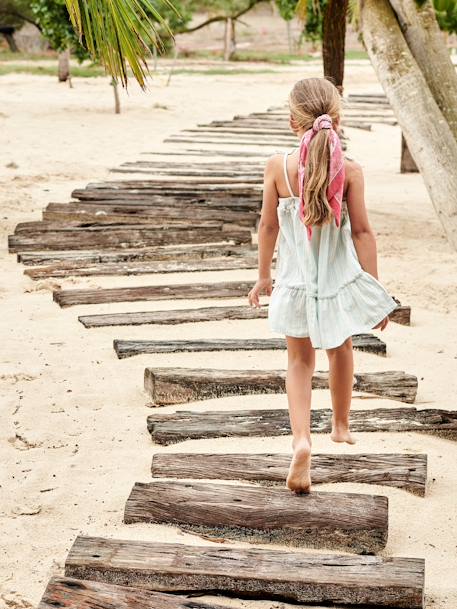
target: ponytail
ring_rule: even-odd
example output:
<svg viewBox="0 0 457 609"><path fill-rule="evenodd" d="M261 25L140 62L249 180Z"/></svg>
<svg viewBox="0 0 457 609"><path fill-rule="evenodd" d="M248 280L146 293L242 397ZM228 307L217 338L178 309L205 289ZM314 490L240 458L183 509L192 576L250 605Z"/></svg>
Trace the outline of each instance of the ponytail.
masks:
<svg viewBox="0 0 457 609"><path fill-rule="evenodd" d="M320 129L314 136L309 145L306 163L303 174L303 181L302 185L303 193L304 209L303 222L307 225L315 225L319 226L329 223L333 218L333 213L327 198L327 191L329 183L330 157L330 129Z"/></svg>

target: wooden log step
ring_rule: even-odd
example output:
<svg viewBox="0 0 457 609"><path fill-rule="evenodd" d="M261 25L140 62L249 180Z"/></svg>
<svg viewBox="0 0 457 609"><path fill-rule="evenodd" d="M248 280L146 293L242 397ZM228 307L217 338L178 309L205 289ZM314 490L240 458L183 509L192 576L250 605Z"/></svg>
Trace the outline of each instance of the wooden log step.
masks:
<svg viewBox="0 0 457 609"><path fill-rule="evenodd" d="M181 593L214 594L215 591L243 598L274 600L295 603L375 607L397 607L413 609L423 609L424 577L424 560L416 558L346 555L314 553L300 551L268 549L252 547L238 548L216 544L199 546L174 543L131 541L80 536L75 541L66 560L65 573L69 576L109 583L119 583L144 589ZM200 608L193 598L188 607Z"/></svg>
<svg viewBox="0 0 457 609"><path fill-rule="evenodd" d="M172 218L145 226L142 224L130 224L126 228L122 223L116 222L108 225L95 222L93 224L88 221L71 221L63 223L59 222L45 221L24 222L16 225L14 235L35 235L43 233L57 232L76 233L84 232L89 230L92 232L103 232L108 231L144 229L150 231L181 230L186 231L190 229L197 230L215 229L220 230L225 226L224 223L218 220L202 220L198 222L190 224L188 220L180 220Z"/></svg>
<svg viewBox="0 0 457 609"><path fill-rule="evenodd" d="M154 353L217 351L258 350L286 350L285 338L279 338L257 339L253 338L243 339L215 339L184 340L114 340L113 345L119 359L125 358L141 354ZM386 344L377 337L371 334L358 334L353 336L353 347L358 350L364 351L384 356L386 352Z"/></svg>
<svg viewBox="0 0 457 609"><path fill-rule="evenodd" d="M183 210L188 209L191 204L192 218L196 220L217 220L221 222L229 222L238 223L246 217L254 219L259 215L258 203L249 202L245 205L243 201L239 206L233 200L226 206L222 200L211 202L205 201L201 203L196 199L191 202L179 199L179 204L174 205L150 204L144 201L137 203L130 200L125 203L121 201L112 203L108 201L80 201L63 204L53 203L48 204L43 213L43 219L48 220L60 219L64 215L77 214L78 219L80 215L91 219L91 215L97 218L101 216L117 216L134 218L151 218L160 220L164 223L170 219L183 219Z"/></svg>
<svg viewBox="0 0 457 609"><path fill-rule="evenodd" d="M100 249L118 247L136 248L179 243L206 243L212 241L220 241L226 239L230 239L237 243L250 243L252 239L250 227L238 227L234 229L207 228L194 230L190 228L176 228L165 230L157 230L156 226L141 225L137 226L124 225L118 228L100 226L82 229L74 229L66 231L54 231L39 233L9 235L8 242L10 252L41 250L86 249L95 248Z"/></svg>
<svg viewBox="0 0 457 609"><path fill-rule="evenodd" d="M139 191L144 190L152 193L156 191L164 196L175 195L190 194L194 196L199 196L206 193L216 193L220 190L217 185L209 185L196 189L193 185L192 187L186 186L186 181L179 184L167 183L164 187L163 183L152 180L140 179L142 180L122 180L90 183L85 187L84 191L127 191L132 190ZM240 195L253 196L253 190L257 190L257 192L261 192L263 186L256 188L251 185L247 185L240 183L226 186L224 194L235 194Z"/></svg>
<svg viewBox="0 0 457 609"><path fill-rule="evenodd" d="M252 286L252 281L230 281L228 282L177 284L150 286L143 286L122 288L57 290L53 292L53 300L62 307L86 304L93 304L123 302L187 299L246 297Z"/></svg>
<svg viewBox="0 0 457 609"><path fill-rule="evenodd" d="M237 256L225 256L219 259L215 257L187 262L182 260L174 262L170 261L152 262L148 263L142 262L108 263L88 265L79 265L72 263L63 262L48 266L29 269L24 270L24 274L35 280L51 277L64 277L75 276L84 277L113 275L120 276L183 272L200 272L205 271L255 269L258 265L257 256L248 258Z"/></svg>
<svg viewBox="0 0 457 609"><path fill-rule="evenodd" d="M49 582L45 592L37 609L177 609L228 609L218 604L201 602L182 595L173 594L125 586L109 584L97 581L83 580L65 577L53 577Z"/></svg>
<svg viewBox="0 0 457 609"><path fill-rule="evenodd" d="M224 410L199 412L189 411L182 411L172 414L155 414L148 417L147 422L153 441L159 444L166 445L193 439L203 439L220 437L271 436L291 435L288 409L264 410ZM380 408L369 410L351 410L351 429L355 432L423 432L453 440L457 440L457 412L437 409L395 408ZM311 433L329 433L331 428L332 409L314 409L311 414Z"/></svg>
<svg viewBox="0 0 457 609"><path fill-rule="evenodd" d="M187 172L218 172L242 170L247 168L251 169L262 169L264 165L261 161L222 161L209 162L201 161L189 161L187 162L177 161L172 164L162 161L146 160L137 160L137 161L122 163L121 166L138 165L156 168L159 171L172 174L177 172L181 175L187 175Z"/></svg>
<svg viewBox="0 0 457 609"><path fill-rule="evenodd" d="M60 262L69 262L77 264L92 263L114 263L136 261L149 261L178 260L182 259L191 260L196 260L214 257L231 256L251 256L257 253L257 247L250 244L240 246L228 240L210 243L168 245L137 249L113 250L98 250L76 251L72 250L29 252L18 252L17 261L29 266L43 264L50 264Z"/></svg>
<svg viewBox="0 0 457 609"><path fill-rule="evenodd" d="M237 453L211 454L204 453L155 453L152 458L151 473L154 478L218 479L229 480L244 480L268 485L285 484L291 458L291 454L263 453L265 454ZM427 454L389 454L312 454L311 471L312 484L351 482L391 486L396 487L420 496L425 496L427 468Z"/></svg>
<svg viewBox="0 0 457 609"><path fill-rule="evenodd" d="M292 492L285 487L268 487L210 482L154 481L150 483L135 483L125 507L124 520L126 524L145 522L177 525L185 530L213 537L241 540L253 543L282 543L296 546L340 548L358 553L373 553L382 549L387 542L388 522L388 498L383 496L349 493L313 492L304 497Z"/></svg>
<svg viewBox="0 0 457 609"><path fill-rule="evenodd" d="M153 405L168 405L235 395L285 393L286 370L240 370L158 367L153 368L147 367L144 373L144 387L151 397ZM399 371L386 371L371 373L354 373L355 382L353 386L354 391L364 392L412 404L416 397L418 382L416 376ZM313 389L329 389L328 371L316 371L312 378Z"/></svg>
<svg viewBox="0 0 457 609"><path fill-rule="evenodd" d="M179 184L196 186L198 189L205 185L220 185L221 189L229 185L241 183L246 184L262 184L262 178L261 173L257 172L253 173L244 173L237 175L222 176L218 175L209 176L205 175L198 176L179 177L169 174L168 179L163 180L159 180L159 176L153 180L155 185L163 184L164 189L170 185L175 186ZM110 173L138 173L157 174L153 171L137 168L133 170L129 167L110 168Z"/></svg>
<svg viewBox="0 0 457 609"><path fill-rule="evenodd" d="M161 156L209 156L236 157L240 159L256 157L265 159L268 155L263 152L243 151L242 152L234 150L217 150L193 148L180 149L173 151L166 150L141 152L142 155Z"/></svg>
<svg viewBox="0 0 457 609"><path fill-rule="evenodd" d="M268 305L262 305L257 308L238 305L233 306L199 307L199 308L157 311L110 314L101 314L81 316L77 319L87 328L109 326L160 324L174 324L213 321L218 321L226 319L247 319L268 318ZM393 321L402 323L409 319L409 315L405 317L405 311L410 313L410 307L403 307L399 306L388 317Z"/></svg>
<svg viewBox="0 0 457 609"><path fill-rule="evenodd" d="M100 205L90 210L82 210L75 208L71 208L67 205L62 205L62 209L45 209L42 214L43 220L56 223L71 223L76 226L126 224L164 225L165 222L171 226L191 226L189 219L185 217L182 207L168 208L150 206L144 207L139 211L135 208L124 208L111 212L108 208L116 206ZM257 209L241 211L229 209L225 210L207 207L203 209L192 207L192 217L196 224L203 222L213 222L216 215L220 223L229 224L254 228L260 215Z"/></svg>
<svg viewBox="0 0 457 609"><path fill-rule="evenodd" d="M105 314L87 315L79 316L78 319L86 328L112 326L158 324L175 324L224 320L227 319L251 319L266 318L268 311L268 305L263 305L260 307L236 306L202 307L191 309L155 311L111 314Z"/></svg>
<svg viewBox="0 0 457 609"><path fill-rule="evenodd" d="M261 196L256 185L252 185L252 193L231 191L227 187L216 190L196 193L195 189L178 192L171 195L166 195L163 190L145 189L105 190L101 189L78 189L73 191L71 196L82 201L95 201L99 203L105 201L112 203L127 205L130 200L133 204L166 205L189 205L194 202L206 203L210 206L218 207L223 206L235 206L242 209L250 206L257 209L261 206Z"/></svg>
<svg viewBox="0 0 457 609"><path fill-rule="evenodd" d="M272 149L279 147L291 146L297 142L297 137L283 138L277 138L273 139L271 138L263 140L251 139L232 139L228 140L224 135L224 144L240 146L245 146L245 145L258 147L263 146L267 146ZM176 136L172 137L169 137L164 140L164 143L188 143L211 144L221 144L221 139L215 136L214 138L196 137L189 138L183 137Z"/></svg>
<svg viewBox="0 0 457 609"><path fill-rule="evenodd" d="M210 179L216 183L228 183L236 181L246 183L250 182L255 183L262 182L262 168L257 168L247 171L246 168L238 170L215 171L208 170L181 172L183 171L171 171L160 170L143 162L131 162L129 163L124 163L117 167L110 168L110 173L145 173L157 176L169 176L170 180L180 180L178 181L188 180L198 184L205 183L210 183Z"/></svg>

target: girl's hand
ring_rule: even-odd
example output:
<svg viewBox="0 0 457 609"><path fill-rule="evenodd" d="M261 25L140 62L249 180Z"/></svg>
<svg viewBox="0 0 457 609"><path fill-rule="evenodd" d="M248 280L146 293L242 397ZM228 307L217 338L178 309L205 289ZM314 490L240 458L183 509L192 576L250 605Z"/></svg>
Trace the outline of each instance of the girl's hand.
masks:
<svg viewBox="0 0 457 609"><path fill-rule="evenodd" d="M271 295L272 289L272 278L267 278L265 279L258 279L254 286L248 294L248 301L251 306L260 307L259 296L261 293L265 293L267 295Z"/></svg>
<svg viewBox="0 0 457 609"><path fill-rule="evenodd" d="M384 330L387 325L389 321L389 317L387 315L384 319L371 329L380 329L381 331Z"/></svg>

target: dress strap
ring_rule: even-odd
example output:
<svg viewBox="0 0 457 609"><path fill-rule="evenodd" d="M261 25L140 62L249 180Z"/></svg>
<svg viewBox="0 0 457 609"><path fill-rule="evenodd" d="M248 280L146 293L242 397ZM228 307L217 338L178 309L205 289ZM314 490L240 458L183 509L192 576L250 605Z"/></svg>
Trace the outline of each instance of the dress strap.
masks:
<svg viewBox="0 0 457 609"><path fill-rule="evenodd" d="M295 196L292 190L289 179L287 169L287 158L289 153L286 151L284 154L283 161L284 175L287 187L289 191L289 193L291 197L295 197Z"/></svg>

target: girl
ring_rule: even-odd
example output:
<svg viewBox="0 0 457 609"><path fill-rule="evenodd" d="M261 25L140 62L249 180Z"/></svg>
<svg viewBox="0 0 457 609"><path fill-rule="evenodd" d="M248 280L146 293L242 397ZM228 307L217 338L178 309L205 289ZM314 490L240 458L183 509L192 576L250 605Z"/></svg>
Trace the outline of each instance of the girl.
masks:
<svg viewBox="0 0 457 609"><path fill-rule="evenodd" d="M388 322L388 315L398 306L377 279L377 255L375 238L369 223L364 201L364 181L361 165L343 158L340 140L336 132L340 117L340 93L327 79L307 78L296 83L289 96L290 127L300 140L299 147L290 153L272 156L267 162L264 175L263 201L258 234L259 278L248 295L249 305L258 307L261 292L270 295L268 322L271 330L285 335L288 355L286 386L291 429L293 454L286 482L288 488L298 493L310 491L310 417L312 378L315 366L315 349L325 349L329 359L329 383L333 410L331 439L336 442L355 443L348 428L353 380L352 335L376 328L384 330ZM274 289L270 270L278 232L279 236Z"/></svg>

